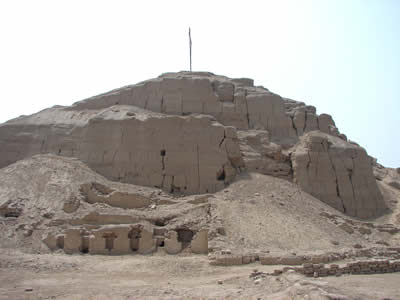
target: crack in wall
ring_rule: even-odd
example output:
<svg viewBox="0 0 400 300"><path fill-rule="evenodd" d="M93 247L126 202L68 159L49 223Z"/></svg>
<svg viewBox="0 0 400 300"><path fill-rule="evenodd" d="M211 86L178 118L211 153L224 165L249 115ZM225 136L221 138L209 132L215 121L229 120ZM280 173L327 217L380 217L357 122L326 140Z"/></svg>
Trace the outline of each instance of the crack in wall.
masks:
<svg viewBox="0 0 400 300"><path fill-rule="evenodd" d="M125 131L126 127L122 127L121 130L121 135L120 146L122 146L124 141L125 133Z"/></svg>
<svg viewBox="0 0 400 300"><path fill-rule="evenodd" d="M174 180L175 176L172 176L170 189L170 193L174 193L175 186L174 185Z"/></svg>
<svg viewBox="0 0 400 300"><path fill-rule="evenodd" d="M306 166L307 172L308 174L308 170L310 166L311 162L311 160L310 151L307 151L308 158L309 158L308 162Z"/></svg>
<svg viewBox="0 0 400 300"><path fill-rule="evenodd" d="M222 145L225 140L226 136L225 132L224 130L224 135L222 139L219 144L219 148L221 148Z"/></svg>
<svg viewBox="0 0 400 300"><path fill-rule="evenodd" d="M164 188L164 184L166 175L164 174L162 175L161 188Z"/></svg>
<svg viewBox="0 0 400 300"><path fill-rule="evenodd" d="M340 193L339 183L337 173L336 168L330 155L329 150L329 144L328 142L328 147L327 152L328 158L332 167L332 169L334 173L335 176L336 192L337 197L340 199L343 212L346 213L346 207L344 203L344 201Z"/></svg>
<svg viewBox="0 0 400 300"><path fill-rule="evenodd" d="M307 123L307 111L305 111L304 121L303 132L304 134L306 130L307 125L306 127Z"/></svg>
<svg viewBox="0 0 400 300"><path fill-rule="evenodd" d="M199 146L200 145L196 144L197 156L197 171L198 175L197 173L198 177L197 175L198 179L198 188L200 191L200 169L199 154Z"/></svg>
<svg viewBox="0 0 400 300"><path fill-rule="evenodd" d="M250 127L250 119L248 107L247 93L246 89L244 92L244 96L246 108L246 116L248 127L249 129Z"/></svg>
<svg viewBox="0 0 400 300"><path fill-rule="evenodd" d="M184 114L183 111L183 100L182 91L183 90L179 89L180 100L180 104L181 114L183 115Z"/></svg>
<svg viewBox="0 0 400 300"><path fill-rule="evenodd" d="M118 150L115 150L112 158L112 164L114 164L115 159L118 152Z"/></svg>
<svg viewBox="0 0 400 300"><path fill-rule="evenodd" d="M316 176L318 179L319 165L320 151L316 152L319 154L317 154L316 167Z"/></svg>
<svg viewBox="0 0 400 300"><path fill-rule="evenodd" d="M352 190L353 200L354 203L356 200L354 187L353 182L353 173L355 170L355 166L354 162L353 157L351 157L352 165L352 169L350 170L348 170L348 174ZM355 205L354 207L355 215L357 215L357 209Z"/></svg>
<svg viewBox="0 0 400 300"><path fill-rule="evenodd" d="M45 144L45 140L42 140L41 144L40 153L43 153L44 146Z"/></svg>
<svg viewBox="0 0 400 300"><path fill-rule="evenodd" d="M164 101L163 95L161 98L160 107L160 112L163 113L165 112Z"/></svg>
<svg viewBox="0 0 400 300"><path fill-rule="evenodd" d="M298 134L298 132L294 122L294 115L289 115L290 121L291 119L292 127L294 130L297 136Z"/></svg>
<svg viewBox="0 0 400 300"><path fill-rule="evenodd" d="M160 152L161 158L162 171L166 170L165 169L165 162L166 152L165 150L161 150Z"/></svg>

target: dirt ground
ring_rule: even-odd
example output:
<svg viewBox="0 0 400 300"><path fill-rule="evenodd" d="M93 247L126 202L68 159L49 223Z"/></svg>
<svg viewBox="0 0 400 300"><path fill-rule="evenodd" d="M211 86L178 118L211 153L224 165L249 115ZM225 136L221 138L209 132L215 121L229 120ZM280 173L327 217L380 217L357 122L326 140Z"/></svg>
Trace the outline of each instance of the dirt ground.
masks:
<svg viewBox="0 0 400 300"><path fill-rule="evenodd" d="M308 278L290 271L279 276L268 276L257 282L249 276L254 269L265 272L271 272L275 266L263 266L258 263L241 266L222 267L209 265L207 256L195 255L185 255L169 256L159 253L149 256L104 256L52 254L30 254L9 250L0 250L0 299L97 299L101 300L110 299L400 299L400 273L373 275L345 275L340 277Z"/></svg>

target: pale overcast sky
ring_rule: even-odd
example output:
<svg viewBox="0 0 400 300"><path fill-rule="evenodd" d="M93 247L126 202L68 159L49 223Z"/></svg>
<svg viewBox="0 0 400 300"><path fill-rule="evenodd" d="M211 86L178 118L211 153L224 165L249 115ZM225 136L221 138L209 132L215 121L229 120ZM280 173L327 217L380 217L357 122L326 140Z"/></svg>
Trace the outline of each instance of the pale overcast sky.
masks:
<svg viewBox="0 0 400 300"><path fill-rule="evenodd" d="M188 69L188 26L192 27L193 49L193 69L234 77L251 77L257 85L262 85L276 93L317 107L317 112L331 114L341 132L364 147L385 166L400 167L400 122L400 0L357 0L229 1L83 1L31 1L0 1L0 95L1 99L0 122L25 114L30 114L53 105L68 105L76 101L122 86L155 77L162 73Z"/></svg>

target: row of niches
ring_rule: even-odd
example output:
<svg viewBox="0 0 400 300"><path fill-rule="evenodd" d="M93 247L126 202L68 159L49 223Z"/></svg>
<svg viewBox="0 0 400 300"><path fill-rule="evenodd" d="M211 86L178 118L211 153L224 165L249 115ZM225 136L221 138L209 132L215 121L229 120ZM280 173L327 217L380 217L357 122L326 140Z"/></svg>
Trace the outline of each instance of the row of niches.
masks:
<svg viewBox="0 0 400 300"><path fill-rule="evenodd" d="M53 251L63 249L66 254L82 253L107 255L142 254L150 254L162 248L167 254L177 254L184 250L186 252L198 254L208 254L208 229L202 229L198 231L194 231L187 228L181 228L174 230L167 230L164 228L153 228L139 224L133 225L105 225L100 228L91 230L80 228L72 228L64 230L61 234L49 233L42 241Z"/></svg>

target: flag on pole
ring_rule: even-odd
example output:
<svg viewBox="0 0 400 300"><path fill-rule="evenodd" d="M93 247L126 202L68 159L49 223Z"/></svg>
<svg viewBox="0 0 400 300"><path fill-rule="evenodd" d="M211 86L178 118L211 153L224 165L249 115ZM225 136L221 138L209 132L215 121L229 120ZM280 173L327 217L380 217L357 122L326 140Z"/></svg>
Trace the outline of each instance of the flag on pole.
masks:
<svg viewBox="0 0 400 300"><path fill-rule="evenodd" d="M192 45L191 34L191 30L189 26L189 40L190 56L190 72L192 72Z"/></svg>

